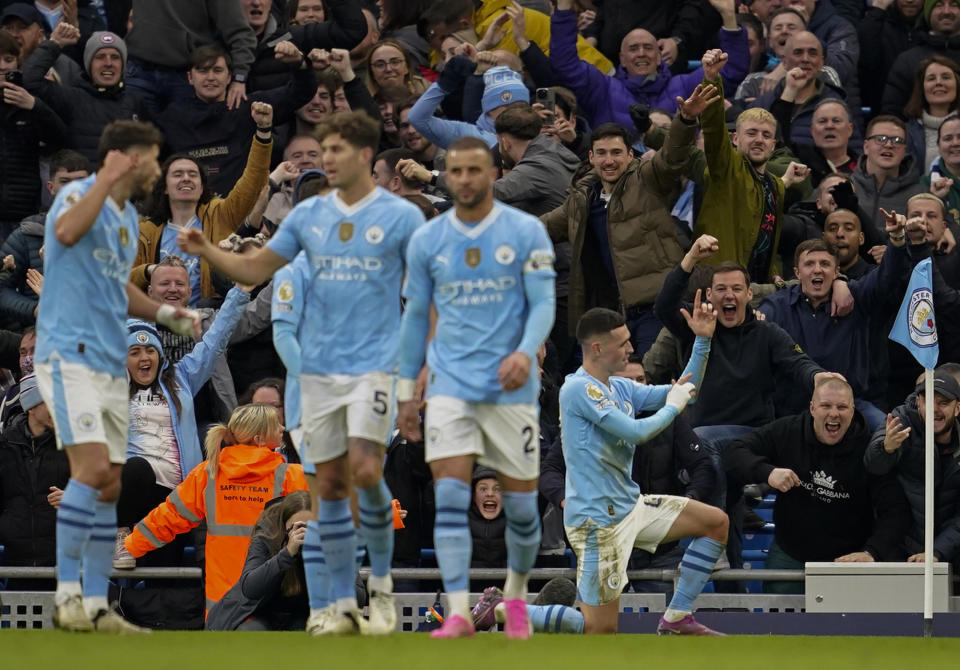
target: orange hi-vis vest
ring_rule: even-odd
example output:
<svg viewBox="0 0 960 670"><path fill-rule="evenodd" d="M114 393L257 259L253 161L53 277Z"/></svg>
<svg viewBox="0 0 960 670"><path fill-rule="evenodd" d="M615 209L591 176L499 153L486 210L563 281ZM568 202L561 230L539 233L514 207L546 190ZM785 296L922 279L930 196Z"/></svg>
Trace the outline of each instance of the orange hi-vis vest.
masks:
<svg viewBox="0 0 960 670"><path fill-rule="evenodd" d="M211 481L206 470L207 461L199 463L165 501L151 511L126 539L125 546L135 558L170 542L177 535L196 527L205 518L207 522L205 558L206 604L207 611L240 579L255 522L268 501L295 491L308 489L301 465L287 464L282 457L269 448L243 445L234 445L221 449L216 478Z"/></svg>

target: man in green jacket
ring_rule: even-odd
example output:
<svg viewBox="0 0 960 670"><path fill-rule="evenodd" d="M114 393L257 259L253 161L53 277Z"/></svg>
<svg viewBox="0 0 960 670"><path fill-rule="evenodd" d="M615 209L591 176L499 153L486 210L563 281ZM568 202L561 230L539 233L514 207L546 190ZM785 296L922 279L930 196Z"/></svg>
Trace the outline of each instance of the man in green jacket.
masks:
<svg viewBox="0 0 960 670"><path fill-rule="evenodd" d="M767 282L780 273L777 250L782 224L785 189L803 181L810 169L792 161L781 179L766 169L775 148L777 125L772 115L764 109L754 108L743 112L737 119L736 132L731 143L725 124L723 104L706 106L701 119L708 169L706 191L696 225L695 237L706 233L718 239L721 252L706 262L713 265L733 261L745 267L756 281ZM704 84L712 84L723 94L719 71L727 61L727 55L719 50L710 50L703 56Z"/></svg>
<svg viewBox="0 0 960 670"><path fill-rule="evenodd" d="M699 113L720 100L715 85L700 85L686 101L678 99L679 111L671 125L667 139L651 160L642 162L632 155L630 131L617 124L601 124L592 133L589 160L593 170L574 183L564 203L541 217L554 242L570 241L572 253L566 321L571 335L581 315L588 309L601 306L625 313L634 349L640 356L650 347L662 326L653 312L653 303L666 276L683 256L671 215L671 195L692 151Z"/></svg>

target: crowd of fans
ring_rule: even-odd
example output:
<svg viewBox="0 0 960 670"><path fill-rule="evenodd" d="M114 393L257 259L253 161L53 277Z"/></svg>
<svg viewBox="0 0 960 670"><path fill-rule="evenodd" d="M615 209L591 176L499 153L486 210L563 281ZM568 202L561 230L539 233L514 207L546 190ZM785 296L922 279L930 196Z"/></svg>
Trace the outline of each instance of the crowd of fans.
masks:
<svg viewBox="0 0 960 670"><path fill-rule="evenodd" d="M300 289L278 279L257 287L239 286L176 246L177 232L190 227L239 254L271 237L295 203L327 189L316 125L339 110L361 110L381 124L380 152L370 167L377 185L418 205L429 219L452 206L445 188L445 148L462 136L476 136L495 149L500 173L495 198L541 218L557 250L556 323L540 359L542 565L563 565L564 460L560 440L557 389L579 364L574 327L590 307L610 307L626 316L634 354L624 377L665 384L683 371L694 340L679 311L699 289L719 313L699 402L637 453L633 474L644 492L684 495L721 506L731 514L729 565L739 566L745 485L779 491L770 567L795 567L807 560L922 560L924 395L915 390L920 367L901 346L886 339L914 264L931 257L940 342L935 407L937 462L936 558L960 566L960 247L960 0L222 0L186 3L169 0L0 1L0 327L2 402L0 410L0 537L3 565L53 565L53 519L69 471L32 373L37 305L42 294L44 213L61 187L96 171L96 142L107 123L120 119L150 120L164 134L162 176L143 203L134 280L161 302L205 309L204 338L198 342L151 323L129 323L130 436L121 497L117 565L167 565L182 565L188 539L173 539L204 519L203 496L182 500L190 471L208 458L210 478L232 467L203 448L208 425L229 423L239 401L272 405L290 430L281 339L295 336L282 311ZM239 551L233 539L207 541L207 603L231 594L223 625L300 626L302 583L295 576L305 502L298 497L266 512L227 570L210 573L210 552ZM431 540L435 501L422 446L396 438L387 453L386 480L405 511L405 528L396 532L395 566L420 566ZM503 508L495 478L481 470L474 475L474 566L503 567ZM263 443L240 442L261 453L271 483L279 461L298 462L287 431ZM691 123L677 107L705 82L722 96ZM674 567L681 552L667 545L654 555L637 550L632 567ZM298 470L289 490L304 489ZM263 610L272 592L281 604Z"/></svg>

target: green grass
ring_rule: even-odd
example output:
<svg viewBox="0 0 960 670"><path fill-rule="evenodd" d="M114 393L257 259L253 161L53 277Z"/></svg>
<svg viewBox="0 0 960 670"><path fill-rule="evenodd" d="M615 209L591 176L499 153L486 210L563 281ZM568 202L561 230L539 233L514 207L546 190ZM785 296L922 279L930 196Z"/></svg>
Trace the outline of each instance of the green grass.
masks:
<svg viewBox="0 0 960 670"><path fill-rule="evenodd" d="M797 637L659 638L647 635L623 635L612 637L590 637L567 635L541 635L528 642L508 642L500 634L482 634L471 640L438 641L421 634L400 634L385 638L310 638L300 633L224 633L178 632L156 633L148 637L111 637L63 633L59 631L1 631L0 636L0 665L6 670L114 670L208 670L252 668L262 670L322 668L360 670L456 670L478 668L485 670L627 670L635 667L641 670L765 670L842 668L846 670L928 670L956 667L960 653L960 639Z"/></svg>

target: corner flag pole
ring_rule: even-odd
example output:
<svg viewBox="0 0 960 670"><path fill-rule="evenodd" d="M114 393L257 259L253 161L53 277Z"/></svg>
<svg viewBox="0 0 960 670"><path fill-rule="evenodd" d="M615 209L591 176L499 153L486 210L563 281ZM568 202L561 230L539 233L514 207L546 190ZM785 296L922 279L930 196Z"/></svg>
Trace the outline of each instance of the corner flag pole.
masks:
<svg viewBox="0 0 960 670"><path fill-rule="evenodd" d="M923 631L924 637L933 637L933 553L934 509L934 436L933 418L934 392L934 371L939 357L939 350L934 308L934 298L932 284L934 270L930 257L918 262L912 272L908 287L888 338L902 344L924 368L925 423L924 565L924 618Z"/></svg>
<svg viewBox="0 0 960 670"><path fill-rule="evenodd" d="M934 506L934 427L933 423L934 411L934 403L933 370L928 368L924 372L925 396L925 479L924 520L924 613L923 636L929 638L933 633L933 570Z"/></svg>

